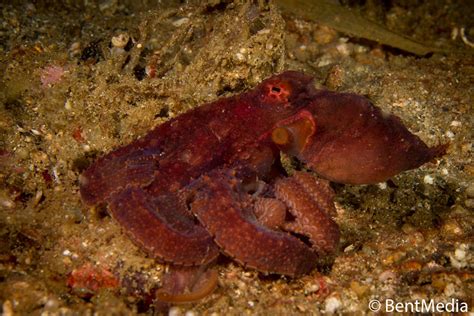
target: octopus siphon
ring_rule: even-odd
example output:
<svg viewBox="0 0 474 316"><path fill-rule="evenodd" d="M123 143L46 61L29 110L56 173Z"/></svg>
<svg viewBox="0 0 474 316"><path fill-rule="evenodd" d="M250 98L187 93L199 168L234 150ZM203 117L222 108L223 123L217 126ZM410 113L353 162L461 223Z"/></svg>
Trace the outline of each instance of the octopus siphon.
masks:
<svg viewBox="0 0 474 316"><path fill-rule="evenodd" d="M347 184L368 184L382 182L403 171L415 168L444 154L447 145L429 147L418 137L409 132L398 117L384 112L362 96L350 93L339 93L313 88L312 77L296 71L288 71L269 78L250 91L200 106L158 126L141 138L98 159L80 176L80 192L85 205L107 204L109 212L134 242L150 256L184 269L205 266L214 261L220 253L245 266L262 272L298 277L312 271L321 257L335 255L339 241L339 229L335 221L334 193L329 181ZM319 177L304 171L295 171L289 176L280 162L282 153L299 161Z"/></svg>

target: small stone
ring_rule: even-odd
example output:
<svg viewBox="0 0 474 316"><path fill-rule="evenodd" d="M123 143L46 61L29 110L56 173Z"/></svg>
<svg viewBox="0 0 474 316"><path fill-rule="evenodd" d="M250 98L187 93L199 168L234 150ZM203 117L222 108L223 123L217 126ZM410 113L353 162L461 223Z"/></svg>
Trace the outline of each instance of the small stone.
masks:
<svg viewBox="0 0 474 316"><path fill-rule="evenodd" d="M366 285L362 284L357 281L353 280L350 284L351 289L355 292L358 297L362 297L367 291L370 288Z"/></svg>
<svg viewBox="0 0 474 316"><path fill-rule="evenodd" d="M13 305L11 301L9 300L7 300L3 302L2 307L2 315L5 316L11 316L15 315L13 308Z"/></svg>
<svg viewBox="0 0 474 316"><path fill-rule="evenodd" d="M430 184L431 186L434 182L434 180L432 176L428 175L427 174L424 178L424 183L426 184Z"/></svg>
<svg viewBox="0 0 474 316"><path fill-rule="evenodd" d="M170 308L168 312L168 316L181 316L182 314L181 309L179 307L175 306L174 306Z"/></svg>
<svg viewBox="0 0 474 316"><path fill-rule="evenodd" d="M185 24L189 22L189 18L185 17L180 19L179 19L173 22L172 24L176 27L178 27Z"/></svg>
<svg viewBox="0 0 474 316"><path fill-rule="evenodd" d="M15 203L8 195L5 191L0 191L0 208L7 209L12 209L15 207Z"/></svg>
<svg viewBox="0 0 474 316"><path fill-rule="evenodd" d="M123 48L126 46L130 39L130 36L126 33L122 33L118 35L113 37L112 36L111 42L114 47Z"/></svg>
<svg viewBox="0 0 474 316"><path fill-rule="evenodd" d="M26 148L20 148L18 149L17 149L15 153L16 153L17 157L21 159L25 159L29 158L30 153L28 149Z"/></svg>
<svg viewBox="0 0 474 316"><path fill-rule="evenodd" d="M70 100L68 98L65 102L64 106L67 111L68 109L68 111L72 109L72 104Z"/></svg>
<svg viewBox="0 0 474 316"><path fill-rule="evenodd" d="M466 255L466 251L464 249L460 248L459 248L455 250L455 258L458 260L464 260Z"/></svg>
<svg viewBox="0 0 474 316"><path fill-rule="evenodd" d="M322 25L321 24L313 33L313 38L316 43L321 44L327 44L331 42L336 38L337 34L337 32L333 29L329 27Z"/></svg>
<svg viewBox="0 0 474 316"><path fill-rule="evenodd" d="M415 231L416 233L416 228L412 225L408 223L405 223L401 228L401 229L405 234L409 235L414 233Z"/></svg>
<svg viewBox="0 0 474 316"><path fill-rule="evenodd" d="M459 223L454 219L448 219L442 224L441 228L441 232L444 236L444 234L449 237L452 237L457 235L461 235L463 232L463 231Z"/></svg>
<svg viewBox="0 0 474 316"><path fill-rule="evenodd" d="M449 285L448 283L444 289L444 293L447 297L451 297L456 293L456 289L454 284L453 283L449 283Z"/></svg>
<svg viewBox="0 0 474 316"><path fill-rule="evenodd" d="M464 203L467 208L474 208L474 199L466 199Z"/></svg>
<svg viewBox="0 0 474 316"><path fill-rule="evenodd" d="M474 198L474 182L473 182L471 183L470 183L466 189L466 191L465 191L467 196L471 198Z"/></svg>
<svg viewBox="0 0 474 316"><path fill-rule="evenodd" d="M235 55L238 60L241 61L245 60L245 58L243 54L239 52L237 53L235 54L237 55Z"/></svg>
<svg viewBox="0 0 474 316"><path fill-rule="evenodd" d="M450 256L451 265L456 268L460 269L461 268L466 268L469 264L472 258L472 256L469 252L469 246L466 244L461 244L455 249L454 254L453 254L448 255Z"/></svg>
<svg viewBox="0 0 474 316"><path fill-rule="evenodd" d="M69 48L69 54L71 57L75 57L80 56L82 49L80 42L73 42Z"/></svg>
<svg viewBox="0 0 474 316"><path fill-rule="evenodd" d="M347 253L353 251L355 248L354 244L350 244L350 245L346 247L343 251L345 253Z"/></svg>
<svg viewBox="0 0 474 316"><path fill-rule="evenodd" d="M402 251L395 251L389 255L385 258L382 261L384 265L391 265L394 263L398 263L406 256L406 252Z"/></svg>
<svg viewBox="0 0 474 316"><path fill-rule="evenodd" d="M41 136L42 134L39 130L33 129L31 129L32 134L36 135L37 136Z"/></svg>
<svg viewBox="0 0 474 316"><path fill-rule="evenodd" d="M42 190L38 190L35 195L33 199L32 204L33 206L37 206L42 200L43 196L43 194Z"/></svg>
<svg viewBox="0 0 474 316"><path fill-rule="evenodd" d="M455 135L454 134L452 131L448 130L445 134L448 138L453 139Z"/></svg>
<svg viewBox="0 0 474 316"><path fill-rule="evenodd" d="M415 260L411 260L404 262L401 266L402 271L407 272L413 271L417 271L421 270L422 266L423 265L419 262Z"/></svg>
<svg viewBox="0 0 474 316"><path fill-rule="evenodd" d="M319 291L320 287L319 284L316 284L310 283L305 285L304 290L305 294L311 294L316 292Z"/></svg>
<svg viewBox="0 0 474 316"><path fill-rule="evenodd" d="M325 84L328 88L332 90L336 90L342 86L344 82L345 77L345 73L343 68L338 65L336 65L331 67L328 73L327 77L325 81Z"/></svg>
<svg viewBox="0 0 474 316"><path fill-rule="evenodd" d="M394 280L395 279L397 278L397 274L393 271L391 270L387 270L383 272L379 275L379 278L378 278L380 282L384 282L390 279Z"/></svg>
<svg viewBox="0 0 474 316"><path fill-rule="evenodd" d="M343 305L340 299L334 296L331 296L325 300L325 312L329 314L332 314Z"/></svg>

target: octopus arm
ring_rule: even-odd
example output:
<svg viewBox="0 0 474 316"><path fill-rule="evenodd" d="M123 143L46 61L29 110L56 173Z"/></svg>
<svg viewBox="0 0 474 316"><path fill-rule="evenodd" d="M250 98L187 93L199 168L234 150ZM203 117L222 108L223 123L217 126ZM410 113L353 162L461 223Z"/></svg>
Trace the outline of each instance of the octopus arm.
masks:
<svg viewBox="0 0 474 316"><path fill-rule="evenodd" d="M257 222L252 210L251 202L248 195L239 189L240 181L228 172L221 170L217 170L199 178L192 186L191 198L189 202L191 210L214 238L215 242L221 247L224 252L242 264L266 273L275 273L296 277L309 272L315 267L317 256L313 250L297 238L285 232L271 230Z"/></svg>
<svg viewBox="0 0 474 316"><path fill-rule="evenodd" d="M295 217L294 221L285 223L285 229L300 234L308 236L313 246L319 254L324 255L332 254L336 251L339 241L339 229L337 225L331 217L336 213L333 200L334 194L327 181L315 178L309 174L304 172L296 172L292 177L278 179L275 185L275 196L286 204L290 213Z"/></svg>
<svg viewBox="0 0 474 316"><path fill-rule="evenodd" d="M211 237L203 227L195 223L192 217L180 202L179 198L172 196L154 198L146 193L142 188L128 188L110 197L109 210L112 217L124 227L131 238L135 242L151 256L171 263L188 266L206 264L218 257L219 251Z"/></svg>
<svg viewBox="0 0 474 316"><path fill-rule="evenodd" d="M107 155L99 160L86 170L79 178L81 196L85 203L89 205L94 205L105 201L112 194L121 190L126 187L140 186L144 186L152 182L159 167L156 157L159 153L155 152L144 152L144 150L137 150L126 155L121 155L120 150Z"/></svg>

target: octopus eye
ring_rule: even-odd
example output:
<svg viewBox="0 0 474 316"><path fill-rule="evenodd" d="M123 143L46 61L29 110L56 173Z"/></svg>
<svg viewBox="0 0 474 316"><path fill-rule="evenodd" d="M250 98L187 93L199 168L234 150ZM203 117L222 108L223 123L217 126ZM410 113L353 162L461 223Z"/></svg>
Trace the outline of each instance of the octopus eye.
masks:
<svg viewBox="0 0 474 316"><path fill-rule="evenodd" d="M291 93L290 86L287 84L280 82L279 82L275 84L269 84L268 89L268 97L283 103L287 103L290 95Z"/></svg>

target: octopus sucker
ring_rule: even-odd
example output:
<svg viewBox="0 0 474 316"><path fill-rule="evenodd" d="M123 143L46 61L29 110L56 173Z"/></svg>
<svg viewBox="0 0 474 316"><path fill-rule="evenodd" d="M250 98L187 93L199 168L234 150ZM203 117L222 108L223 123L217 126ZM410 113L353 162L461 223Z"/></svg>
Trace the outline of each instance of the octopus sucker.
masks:
<svg viewBox="0 0 474 316"><path fill-rule="evenodd" d="M79 178L81 197L86 205L108 204L109 213L137 245L152 257L178 267L208 265L220 254L226 255L245 266L266 273L276 273L295 277L312 272L321 256L334 256L339 243L339 229L333 219L335 212L333 201L334 195L328 181L346 184L367 184L385 181L401 172L418 167L446 153L447 144L430 147L409 131L398 117L384 112L364 97L350 93L340 93L314 88L311 76L295 71L287 71L268 78L251 90L197 107L158 126L136 141L114 150L95 161ZM281 152L297 159L322 179L298 171L289 177L280 162ZM308 236L312 246L295 237L300 234ZM295 218L291 222L283 215L289 212ZM174 300L186 299L173 292Z"/></svg>
<svg viewBox="0 0 474 316"><path fill-rule="evenodd" d="M235 260L263 272L283 274L291 276L297 276L308 272L314 267L316 257L312 250L296 238L284 232L269 229L258 222L253 212L242 206L248 203L249 195L235 193L235 185L230 184L233 182L231 177L226 180L226 174L219 177L204 177L198 181L200 190L191 204L191 210L214 238L215 242L228 254L235 258Z"/></svg>
<svg viewBox="0 0 474 316"><path fill-rule="evenodd" d="M284 203L274 198L260 197L256 199L254 206L254 212L260 224L272 229L276 229L280 228L285 223L286 213L286 207Z"/></svg>
<svg viewBox="0 0 474 316"><path fill-rule="evenodd" d="M323 190L319 190L318 194L314 194L318 189L318 184L316 180L311 181L310 175L306 175L299 173L292 177L279 179L275 185L275 197L287 204L289 212L295 217L295 221L284 224L285 230L308 236L313 246L319 254L331 254L336 251L339 239L339 230L337 225L331 217L329 213L336 213L332 208L323 208L333 202L331 195L327 196ZM304 186L300 184L304 178ZM307 194L311 190L313 194Z"/></svg>

